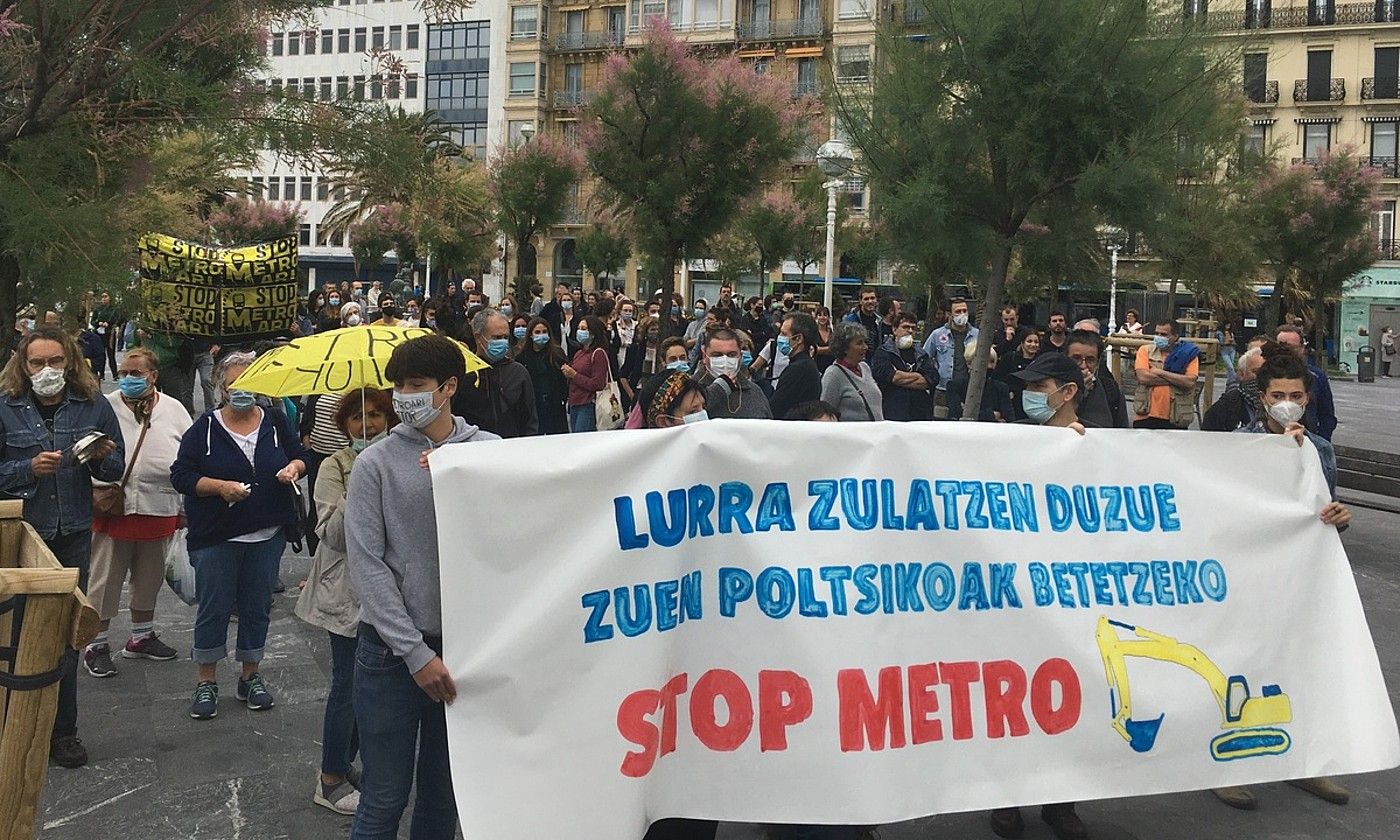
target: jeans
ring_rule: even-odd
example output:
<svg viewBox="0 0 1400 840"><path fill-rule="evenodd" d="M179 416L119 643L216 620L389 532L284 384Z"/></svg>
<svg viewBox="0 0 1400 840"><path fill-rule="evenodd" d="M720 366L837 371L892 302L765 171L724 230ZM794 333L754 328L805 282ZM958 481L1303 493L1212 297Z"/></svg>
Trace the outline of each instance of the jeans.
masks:
<svg viewBox="0 0 1400 840"><path fill-rule="evenodd" d="M582 406L569 406L568 411L570 431L574 433L596 431L596 417L594 404L590 403Z"/></svg>
<svg viewBox="0 0 1400 840"><path fill-rule="evenodd" d="M193 418L199 416L193 406L194 370L185 370L178 363L164 368L159 372L157 380L157 387L159 391L172 397L182 404Z"/></svg>
<svg viewBox="0 0 1400 840"><path fill-rule="evenodd" d="M190 558L195 571L198 606L194 630L193 660L200 664L215 663L227 656L227 628L232 611L237 608L239 616L235 657L239 662L256 663L261 662L269 625L274 582L286 543L284 535L280 533L260 543L225 542L191 551Z"/></svg>
<svg viewBox="0 0 1400 840"><path fill-rule="evenodd" d="M323 725L323 753L320 772L328 775L343 776L347 774L358 751L358 742L353 703L353 680L358 639L329 632L332 662L330 688L326 701Z"/></svg>
<svg viewBox="0 0 1400 840"><path fill-rule="evenodd" d="M362 768L360 804L350 831L350 840L396 840L399 822L416 779L417 793L409 836L411 840L452 840L456 834L457 812L452 785L444 706L430 699L417 685L403 660L391 652L372 628L362 623L355 665L354 684L355 717L360 737ZM440 640L427 640L436 651L442 650Z"/></svg>
<svg viewBox="0 0 1400 840"><path fill-rule="evenodd" d="M195 365L203 395L204 407L206 411L216 405L216 392L213 381L214 358L210 352L202 352L195 355Z"/></svg>
<svg viewBox="0 0 1400 840"><path fill-rule="evenodd" d="M61 673L57 711L52 732L52 738L77 735L78 711L77 688L77 674L78 652L67 648L59 662ZM62 566L79 569L79 588L86 592L91 550L91 530L83 530L68 534L58 535L44 541Z"/></svg>

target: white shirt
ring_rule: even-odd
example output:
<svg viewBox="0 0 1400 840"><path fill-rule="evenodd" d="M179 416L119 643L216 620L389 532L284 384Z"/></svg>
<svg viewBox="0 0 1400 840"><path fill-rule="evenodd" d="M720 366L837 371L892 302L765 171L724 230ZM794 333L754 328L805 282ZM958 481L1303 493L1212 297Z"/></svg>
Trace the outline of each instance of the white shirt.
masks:
<svg viewBox="0 0 1400 840"><path fill-rule="evenodd" d="M234 431L227 424L223 415L223 411L219 410L214 413L220 424L240 448L249 462L250 466L255 466L255 454L261 426L261 413L259 425L254 428L250 434L244 435ZM271 539L281 530L281 526L271 526L257 531L230 538L229 542L248 543L258 543Z"/></svg>

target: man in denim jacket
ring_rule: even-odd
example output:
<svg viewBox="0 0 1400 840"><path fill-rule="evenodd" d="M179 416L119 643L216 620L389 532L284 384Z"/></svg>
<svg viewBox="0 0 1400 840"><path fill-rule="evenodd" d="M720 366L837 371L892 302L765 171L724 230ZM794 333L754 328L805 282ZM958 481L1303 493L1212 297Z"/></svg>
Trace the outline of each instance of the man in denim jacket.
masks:
<svg viewBox="0 0 1400 840"><path fill-rule="evenodd" d="M92 481L119 482L124 470L124 450L120 428L110 403L101 397L99 384L72 338L57 328L44 326L22 339L0 376L0 495L24 500L24 519L32 525L62 565L79 570L79 587L86 589L91 545ZM87 753L77 736L77 654L70 650L62 658L58 708L52 736L51 757L63 767L79 767L87 762ZM72 445L95 430L109 436L82 462L77 461Z"/></svg>

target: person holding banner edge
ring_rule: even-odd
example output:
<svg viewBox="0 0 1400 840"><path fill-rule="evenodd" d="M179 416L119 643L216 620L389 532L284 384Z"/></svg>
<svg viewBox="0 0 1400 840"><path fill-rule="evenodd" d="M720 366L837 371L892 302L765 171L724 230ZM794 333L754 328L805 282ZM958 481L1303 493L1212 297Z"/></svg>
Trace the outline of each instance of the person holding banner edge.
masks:
<svg viewBox="0 0 1400 840"><path fill-rule="evenodd" d="M1260 350L1264 360L1255 377L1265 414L1235 432L1250 434L1284 434L1293 437L1301 448L1305 438L1312 442L1318 454L1331 499L1320 512L1321 521L1342 531L1349 527L1351 516L1349 509L1337 499L1336 489L1337 473L1336 457L1332 445L1321 435L1304 427L1304 417L1316 383L1305 360L1285 343L1267 342ZM1351 795L1345 788L1330 778L1290 779L1289 784L1335 805L1346 805ZM1213 789L1215 796L1228 806L1242 810L1257 810L1258 800L1247 786L1233 786Z"/></svg>
<svg viewBox="0 0 1400 840"><path fill-rule="evenodd" d="M500 439L450 414L450 405L467 372L460 345L443 336L423 336L396 346L384 374L394 384L393 407L401 421L384 439L360 454L351 473L345 510L347 553L353 588L361 597L361 619L353 682L354 705L363 767L359 804L350 833L352 840L393 840L414 787L417 791L409 837L413 840L451 840L456 831L457 813L451 778L444 705L456 699L456 686L442 659L442 621L437 534L431 475L419 466L420 457L440 446Z"/></svg>

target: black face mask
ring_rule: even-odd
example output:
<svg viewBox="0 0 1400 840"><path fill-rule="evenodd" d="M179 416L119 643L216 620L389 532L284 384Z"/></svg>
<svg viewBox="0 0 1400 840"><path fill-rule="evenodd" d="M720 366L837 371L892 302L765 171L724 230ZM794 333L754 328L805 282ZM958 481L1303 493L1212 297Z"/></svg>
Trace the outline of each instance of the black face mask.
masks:
<svg viewBox="0 0 1400 840"><path fill-rule="evenodd" d="M397 310L395 306L390 305L388 306L381 306L381 312L385 318L392 318L396 316Z"/></svg>

